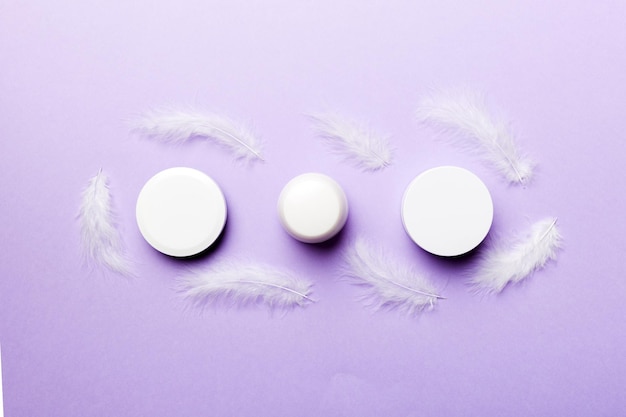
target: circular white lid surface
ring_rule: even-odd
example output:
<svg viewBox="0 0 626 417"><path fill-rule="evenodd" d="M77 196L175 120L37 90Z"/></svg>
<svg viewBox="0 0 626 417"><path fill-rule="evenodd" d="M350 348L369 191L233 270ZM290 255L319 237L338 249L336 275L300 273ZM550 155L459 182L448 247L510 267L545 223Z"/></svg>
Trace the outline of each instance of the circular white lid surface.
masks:
<svg viewBox="0 0 626 417"><path fill-rule="evenodd" d="M346 222L348 214L348 203L344 192L340 185L328 176L317 173L307 173L295 177L285 185L279 197L278 204L279 217L282 225L291 236L305 243L320 243L333 237L342 229Z"/></svg>
<svg viewBox="0 0 626 417"><path fill-rule="evenodd" d="M220 187L207 175L195 169L183 167L176 167L159 172L146 182L139 194L136 206L136 215L137 223L142 235L150 245L164 254L180 257L196 255L209 247L220 236L226 221L226 202Z"/></svg>
<svg viewBox="0 0 626 417"><path fill-rule="evenodd" d="M402 205L402 219L406 231L413 241L426 251L441 256L457 256L469 252L481 243L486 236L491 226L493 218L493 203L487 187L475 174L465 169L452 166L442 166L425 171L419 175L410 183L405 192Z"/></svg>

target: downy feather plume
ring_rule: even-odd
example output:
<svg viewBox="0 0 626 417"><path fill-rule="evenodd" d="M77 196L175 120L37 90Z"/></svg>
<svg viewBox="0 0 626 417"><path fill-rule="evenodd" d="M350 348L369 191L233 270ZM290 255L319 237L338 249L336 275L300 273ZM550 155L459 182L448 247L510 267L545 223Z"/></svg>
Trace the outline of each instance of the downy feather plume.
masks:
<svg viewBox="0 0 626 417"><path fill-rule="evenodd" d="M484 94L473 91L463 91L456 93L448 91L433 94L422 99L416 111L417 118L422 122L429 123L444 130L452 132L457 139L464 139L466 144L473 150L478 151L486 162L490 164L511 183L525 183L531 178L534 165L519 149L508 123L498 120L491 115L486 107Z"/></svg>
<svg viewBox="0 0 626 417"><path fill-rule="evenodd" d="M314 128L320 138L324 139L333 152L341 156L346 160L365 171L373 171L381 169L389 165L392 159L392 154L387 137L379 135L351 121L345 120L334 114L316 114L309 116L314 124Z"/></svg>
<svg viewBox="0 0 626 417"><path fill-rule="evenodd" d="M519 282L536 270L543 267L550 260L555 260L557 252L561 245L561 237L557 227L557 218L551 218L536 222L525 236L519 236L511 242L487 251L482 259L477 272L471 280L471 284L476 292L497 293L502 291L507 284Z"/></svg>
<svg viewBox="0 0 626 417"><path fill-rule="evenodd" d="M277 269L269 266L250 263L243 263L231 260L218 263L208 268L202 268L192 269L178 279L178 291L195 306L203 308L211 304L228 304L239 305L263 303L271 309L279 308L284 309L305 305L313 301L310 297L312 283L297 276L288 271Z"/></svg>
<svg viewBox="0 0 626 417"><path fill-rule="evenodd" d="M435 289L425 277L420 275L407 266L399 264L387 256L381 248L374 247L368 242L362 238L358 238L353 245L345 254L345 265L342 275L350 280L353 284L363 287L367 290L363 298L376 309L384 308L397 309L411 315L416 314L425 309L432 309L437 300L443 298L435 293Z"/></svg>
<svg viewBox="0 0 626 417"><path fill-rule="evenodd" d="M193 138L202 138L213 142L231 152L236 158L248 161L257 159L262 160L260 140L247 128L234 122L226 117L214 114L199 112L195 110L163 108L147 112L130 123L134 131L144 136L166 143L181 144Z"/></svg>
<svg viewBox="0 0 626 417"><path fill-rule="evenodd" d="M78 218L80 225L83 250L88 261L105 267L115 272L131 276L130 263L123 251L121 237L114 222L110 193L106 176L101 169L96 176L92 177L83 193Z"/></svg>

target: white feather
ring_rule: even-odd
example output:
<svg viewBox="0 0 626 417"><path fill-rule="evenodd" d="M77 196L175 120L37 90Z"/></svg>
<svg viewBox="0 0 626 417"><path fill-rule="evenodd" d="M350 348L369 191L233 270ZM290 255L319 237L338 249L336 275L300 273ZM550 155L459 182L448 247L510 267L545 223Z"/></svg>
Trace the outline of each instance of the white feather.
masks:
<svg viewBox="0 0 626 417"><path fill-rule="evenodd" d="M317 134L327 143L333 152L341 156L346 160L351 162L356 166L366 171L372 171L381 169L389 165L392 159L392 154L387 137L375 133L351 121L346 120L334 114L316 114L310 116Z"/></svg>
<svg viewBox="0 0 626 417"><path fill-rule="evenodd" d="M108 180L105 174L100 170L97 175L91 178L83 194L78 216L81 232L81 238L84 252L89 261L104 266L113 271L126 275L131 275L130 263L123 251L121 238L113 219L113 215L110 192L107 184Z"/></svg>
<svg viewBox="0 0 626 417"><path fill-rule="evenodd" d="M435 293L435 289L425 277L417 273L409 267L398 263L392 259L380 248L376 248L362 238L358 238L353 245L345 254L345 267L342 274L356 285L364 287L368 289L363 298L367 300L376 308L388 308L401 310L409 314L414 314L433 307L437 300L443 298Z"/></svg>
<svg viewBox="0 0 626 417"><path fill-rule="evenodd" d="M508 124L493 117L486 107L484 94L469 90L459 92L445 91L433 94L422 99L417 109L416 116L420 121L433 124L438 127L453 133L455 138L465 139L470 148L481 152L483 159L489 163L511 183L525 183L531 178L534 167L534 163L519 150L515 137Z"/></svg>
<svg viewBox="0 0 626 417"><path fill-rule="evenodd" d="M187 141L192 138L202 138L207 139L230 151L238 159L251 160L258 159L262 160L261 151L261 141L247 128L223 116L189 109L181 109L163 108L147 112L130 123L134 131L140 134L162 142L179 144Z"/></svg>
<svg viewBox="0 0 626 417"><path fill-rule="evenodd" d="M290 272L265 265L246 263L231 260L221 262L207 268L192 269L179 278L178 288L182 295L193 304L201 308L211 304L219 304L230 303L235 304L264 303L272 309L277 308L288 308L298 306L303 306L309 302L314 301L310 297L312 283L294 275Z"/></svg>
<svg viewBox="0 0 626 417"><path fill-rule="evenodd" d="M561 237L556 224L557 220L552 218L539 221L533 224L529 232L523 236L519 236L512 241L487 251L483 256L477 272L470 282L477 292L500 293L508 283L517 283L538 269L543 267L550 260L555 260L557 252L561 245Z"/></svg>

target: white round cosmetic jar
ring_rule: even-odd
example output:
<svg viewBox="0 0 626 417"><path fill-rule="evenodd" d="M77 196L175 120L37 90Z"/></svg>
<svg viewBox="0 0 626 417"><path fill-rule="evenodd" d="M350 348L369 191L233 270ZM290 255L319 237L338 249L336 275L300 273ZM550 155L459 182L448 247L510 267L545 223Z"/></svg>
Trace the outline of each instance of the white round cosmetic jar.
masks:
<svg viewBox="0 0 626 417"><path fill-rule="evenodd" d="M446 257L463 255L477 247L484 239L490 230L493 219L493 202L489 191L480 178L466 169L454 166L440 166L423 172L409 184L404 194L401 214L404 227L407 233L414 242L423 249L433 254Z"/></svg>
<svg viewBox="0 0 626 417"><path fill-rule="evenodd" d="M346 196L341 186L334 180L326 175L318 173L305 173L294 178L287 183L281 191L278 201L278 212L280 221L284 229L294 238L305 243L319 243L329 240L342 230L347 220L349 208Z"/></svg>
<svg viewBox="0 0 626 417"><path fill-rule="evenodd" d="M136 205L136 218L139 229L146 241L155 249L167 255L178 257L186 257L196 255L205 250L217 240L224 228L227 216L227 208L225 199L221 189L215 181L201 171L186 167L176 167L161 171L148 180L139 193Z"/></svg>

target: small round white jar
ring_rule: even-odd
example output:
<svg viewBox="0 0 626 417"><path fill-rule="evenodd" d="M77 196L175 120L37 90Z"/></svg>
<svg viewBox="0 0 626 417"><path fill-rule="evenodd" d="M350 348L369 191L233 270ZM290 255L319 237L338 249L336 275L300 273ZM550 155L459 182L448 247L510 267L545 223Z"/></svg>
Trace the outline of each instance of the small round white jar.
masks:
<svg viewBox="0 0 626 417"><path fill-rule="evenodd" d="M348 203L345 193L339 184L331 178L323 174L317 173L307 173L298 176L289 181L282 190L278 200L278 212L280 221L284 229L294 238L305 243L320 243L333 237L344 227L348 214Z"/></svg>
<svg viewBox="0 0 626 417"><path fill-rule="evenodd" d="M493 218L493 204L489 191L483 182L473 173L463 168L452 166L442 166L427 170L416 177L408 186L403 197L401 216L405 230L414 242L423 249L433 254L446 257L462 255L474 249L483 241L490 229Z"/></svg>
<svg viewBox="0 0 626 417"><path fill-rule="evenodd" d="M218 184L203 172L188 167L176 167L161 171L148 180L139 193L136 206L136 218L139 229L146 241L157 250L167 255L178 257L193 256L205 250L217 240L225 225L227 214L226 201Z"/></svg>

